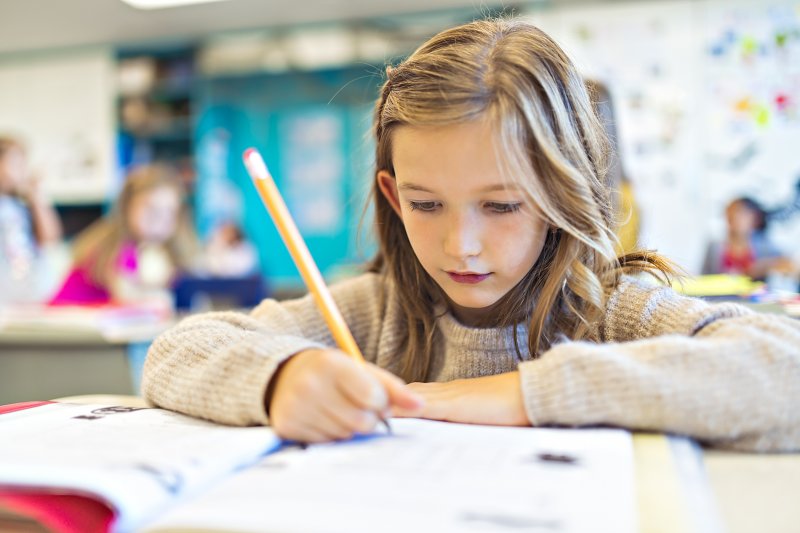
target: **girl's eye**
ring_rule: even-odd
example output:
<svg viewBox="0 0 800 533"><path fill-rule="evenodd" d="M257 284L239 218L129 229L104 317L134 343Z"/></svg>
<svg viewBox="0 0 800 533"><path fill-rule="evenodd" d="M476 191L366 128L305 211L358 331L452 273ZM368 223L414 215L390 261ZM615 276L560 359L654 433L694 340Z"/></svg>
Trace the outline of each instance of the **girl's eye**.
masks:
<svg viewBox="0 0 800 533"><path fill-rule="evenodd" d="M418 210L424 212L431 212L435 210L437 206L437 202L433 201L410 201L409 204L411 211Z"/></svg>
<svg viewBox="0 0 800 533"><path fill-rule="evenodd" d="M510 213L519 211L521 207L521 203L506 203L492 202L488 202L484 205L493 212L502 214L506 213Z"/></svg>

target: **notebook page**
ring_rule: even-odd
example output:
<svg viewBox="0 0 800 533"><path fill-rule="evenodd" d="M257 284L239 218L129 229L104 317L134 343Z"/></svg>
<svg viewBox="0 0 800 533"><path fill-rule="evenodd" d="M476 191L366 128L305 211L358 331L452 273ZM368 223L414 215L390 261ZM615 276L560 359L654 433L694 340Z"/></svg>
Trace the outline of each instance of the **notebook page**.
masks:
<svg viewBox="0 0 800 533"><path fill-rule="evenodd" d="M631 533L636 529L631 435L619 430L565 430L464 425L413 419L393 419L393 435L360 438L341 443L288 448L262 459L257 465L236 474L200 496L166 513L161 519L147 528L147 532L194 529L245 532L304 532L513 531Z"/></svg>
<svg viewBox="0 0 800 533"><path fill-rule="evenodd" d="M279 440L270 428L237 428L218 425L164 410L115 406L55 403L0 416L0 485L50 488L57 487L100 495L119 512L118 530L127 530L147 519L177 499L204 487L210 482L242 465L254 462L264 453L279 446Z"/></svg>

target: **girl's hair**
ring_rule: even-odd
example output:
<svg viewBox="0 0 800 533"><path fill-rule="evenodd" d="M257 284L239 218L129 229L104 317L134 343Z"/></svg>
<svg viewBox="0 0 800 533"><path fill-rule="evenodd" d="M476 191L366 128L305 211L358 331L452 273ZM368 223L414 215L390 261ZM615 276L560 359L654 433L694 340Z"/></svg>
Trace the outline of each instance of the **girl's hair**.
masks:
<svg viewBox="0 0 800 533"><path fill-rule="evenodd" d="M6 155L7 152L13 149L25 150L25 146L22 141L14 137L9 136L5 135L0 135L0 158Z"/></svg>
<svg viewBox="0 0 800 533"><path fill-rule="evenodd" d="M173 189L182 200L184 195L182 186L174 170L167 166L155 164L136 168L127 176L123 187L111 212L85 229L76 239L74 244L73 259L75 265L87 268L91 279L94 283L105 287L109 286L116 270L116 262L123 244L127 241L134 241L135 237L130 227L128 214L134 199L138 196L165 187ZM180 267L186 266L189 254L186 248L186 230L181 226L186 222L182 212L179 216L179 227L173 236L165 242L165 247L174 264Z"/></svg>
<svg viewBox="0 0 800 533"><path fill-rule="evenodd" d="M594 111L604 128L610 146L607 157L607 165L606 180L611 192L623 182L628 180L621 163L620 147L613 102L611 94L607 86L598 80L588 79L585 82Z"/></svg>
<svg viewBox="0 0 800 533"><path fill-rule="evenodd" d="M623 273L649 272L666 280L674 271L668 260L648 251L637 251L618 258L615 253L612 214L606 182L609 144L602 125L593 109L583 80L561 48L541 30L520 20L478 20L442 32L430 39L398 66L389 70L375 109L376 171L384 170L395 176L392 155L392 132L399 126L440 126L487 118L495 129L503 174L518 185L553 229L548 233L541 255L526 276L498 302L494 315L479 326L504 327L528 322L527 352L536 358L561 337L599 339L597 324L604 311L606 298ZM397 373L408 381L425 379L434 342L434 306L444 301L440 289L424 270L412 250L400 219L374 183L372 191L380 249L370 269L383 272L394 282L409 332ZM518 357L523 358L514 326L514 340Z"/></svg>

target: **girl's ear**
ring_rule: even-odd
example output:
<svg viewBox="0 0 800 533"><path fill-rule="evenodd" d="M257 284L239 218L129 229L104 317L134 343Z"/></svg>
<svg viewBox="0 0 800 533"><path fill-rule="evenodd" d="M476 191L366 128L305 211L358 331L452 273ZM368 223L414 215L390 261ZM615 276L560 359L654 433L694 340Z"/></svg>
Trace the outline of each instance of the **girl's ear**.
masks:
<svg viewBox="0 0 800 533"><path fill-rule="evenodd" d="M381 192L401 220L402 220L402 216L396 179L384 170L378 171L376 176L377 184Z"/></svg>

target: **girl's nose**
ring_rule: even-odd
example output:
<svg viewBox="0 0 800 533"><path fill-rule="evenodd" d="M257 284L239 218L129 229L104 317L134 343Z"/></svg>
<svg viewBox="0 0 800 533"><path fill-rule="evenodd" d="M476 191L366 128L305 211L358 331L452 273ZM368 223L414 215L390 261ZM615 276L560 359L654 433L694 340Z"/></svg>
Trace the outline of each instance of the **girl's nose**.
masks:
<svg viewBox="0 0 800 533"><path fill-rule="evenodd" d="M475 217L468 215L453 215L448 222L448 226L444 241L444 250L445 254L458 259L479 255L482 249L480 235L481 231L478 222Z"/></svg>

